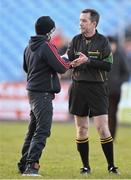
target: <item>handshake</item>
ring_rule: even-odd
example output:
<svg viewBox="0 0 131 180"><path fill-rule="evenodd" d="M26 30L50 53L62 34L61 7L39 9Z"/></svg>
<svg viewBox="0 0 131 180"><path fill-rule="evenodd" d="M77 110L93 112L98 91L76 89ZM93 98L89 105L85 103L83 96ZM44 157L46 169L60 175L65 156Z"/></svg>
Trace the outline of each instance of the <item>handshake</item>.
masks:
<svg viewBox="0 0 131 180"><path fill-rule="evenodd" d="M84 54L80 52L79 56L80 57L76 59L71 62L70 64L72 67L76 67L87 62L90 62L89 58Z"/></svg>

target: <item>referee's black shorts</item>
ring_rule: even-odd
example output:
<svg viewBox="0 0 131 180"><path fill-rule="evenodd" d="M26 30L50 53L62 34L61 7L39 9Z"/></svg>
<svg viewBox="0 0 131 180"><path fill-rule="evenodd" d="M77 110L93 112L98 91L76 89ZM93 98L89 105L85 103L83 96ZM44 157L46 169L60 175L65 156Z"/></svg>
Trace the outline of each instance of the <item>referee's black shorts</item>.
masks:
<svg viewBox="0 0 131 180"><path fill-rule="evenodd" d="M96 116L101 115L108 114L108 108L109 104L108 99L108 89L106 84L105 83L87 82L73 82L69 90L69 109L70 113L75 115L82 116Z"/></svg>

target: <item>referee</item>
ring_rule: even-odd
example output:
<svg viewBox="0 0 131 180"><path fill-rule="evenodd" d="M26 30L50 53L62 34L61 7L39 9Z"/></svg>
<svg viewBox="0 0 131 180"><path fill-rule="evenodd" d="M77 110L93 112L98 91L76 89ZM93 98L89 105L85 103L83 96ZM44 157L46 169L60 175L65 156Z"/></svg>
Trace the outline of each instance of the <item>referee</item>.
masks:
<svg viewBox="0 0 131 180"><path fill-rule="evenodd" d="M81 12L80 17L80 27L81 33L75 36L72 40L69 46L67 53L71 62L74 58L75 59L83 54L85 55L86 62L78 67L79 63L77 60L74 64L74 68L72 76L73 81L70 89L69 96L69 111L74 115L76 130L76 139L77 149L80 155L82 162L83 166L80 170L80 174L89 174L91 171L89 160L89 130L88 132L89 124L89 117L93 117L94 123L96 127L100 137L101 146L107 161L107 170L111 173L118 174L118 168L114 165L113 144L113 139L109 130L108 123L108 99L107 76L107 72L111 71L111 66L113 62L111 50L109 43L106 37L99 33L96 28L98 24L99 20L99 14L96 10L92 9L86 9Z"/></svg>

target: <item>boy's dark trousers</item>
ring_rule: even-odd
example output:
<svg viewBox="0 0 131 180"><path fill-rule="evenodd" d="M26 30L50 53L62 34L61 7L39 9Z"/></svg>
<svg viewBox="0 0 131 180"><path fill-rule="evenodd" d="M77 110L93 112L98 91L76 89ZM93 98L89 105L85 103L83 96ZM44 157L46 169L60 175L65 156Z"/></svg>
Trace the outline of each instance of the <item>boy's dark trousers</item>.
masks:
<svg viewBox="0 0 131 180"><path fill-rule="evenodd" d="M28 96L31 109L30 116L30 121L27 134L25 140L22 150L22 158L20 159L20 163L18 163L24 170L26 165L27 164L35 162L39 163L39 160L41 156L43 150L46 144L46 140L50 135L51 126L52 122L53 109L52 105L52 101L54 98L54 94L48 93L41 93L28 91Z"/></svg>

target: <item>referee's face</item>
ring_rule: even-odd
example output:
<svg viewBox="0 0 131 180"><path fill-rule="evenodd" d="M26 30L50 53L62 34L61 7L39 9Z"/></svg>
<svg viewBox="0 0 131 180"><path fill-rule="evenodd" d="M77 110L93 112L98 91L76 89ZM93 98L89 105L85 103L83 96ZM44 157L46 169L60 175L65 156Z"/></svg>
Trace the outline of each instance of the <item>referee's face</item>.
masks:
<svg viewBox="0 0 131 180"><path fill-rule="evenodd" d="M91 33L95 30L96 26L96 22L91 21L90 17L90 13L81 13L80 16L80 30L82 34L87 34Z"/></svg>

